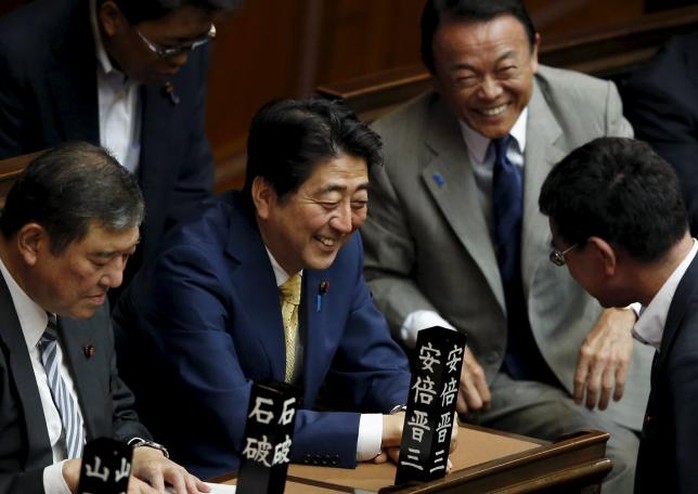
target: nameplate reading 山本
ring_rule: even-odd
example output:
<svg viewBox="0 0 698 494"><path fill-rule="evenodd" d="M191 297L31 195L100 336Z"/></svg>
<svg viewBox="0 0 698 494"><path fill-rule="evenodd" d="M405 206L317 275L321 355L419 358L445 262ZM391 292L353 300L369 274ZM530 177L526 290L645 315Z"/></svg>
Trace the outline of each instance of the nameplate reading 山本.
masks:
<svg viewBox="0 0 698 494"><path fill-rule="evenodd" d="M283 494L288 466L298 400L296 388L283 383L273 383L271 384L253 384L248 409L243 448L236 493L241 494Z"/></svg>
<svg viewBox="0 0 698 494"><path fill-rule="evenodd" d="M129 478L131 470L131 464L133 448L123 442L108 438L99 438L87 443L84 448L77 494L121 494L127 492Z"/></svg>
<svg viewBox="0 0 698 494"><path fill-rule="evenodd" d="M425 482L445 476L449 452L463 355L467 336L452 330L436 326L419 331L415 354L415 363L408 400L395 482L396 486L408 482Z"/></svg>

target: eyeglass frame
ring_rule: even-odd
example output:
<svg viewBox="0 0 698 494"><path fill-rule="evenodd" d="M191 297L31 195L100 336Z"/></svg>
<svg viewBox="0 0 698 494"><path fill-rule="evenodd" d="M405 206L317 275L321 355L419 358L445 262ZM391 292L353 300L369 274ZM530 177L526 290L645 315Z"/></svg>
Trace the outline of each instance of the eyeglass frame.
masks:
<svg viewBox="0 0 698 494"><path fill-rule="evenodd" d="M138 35L150 51L161 59L165 59L177 56L183 53L193 51L208 43L216 37L216 29L214 24L212 23L208 32L204 35L186 44L174 47L163 47L156 44L151 41L137 28L135 30Z"/></svg>
<svg viewBox="0 0 698 494"><path fill-rule="evenodd" d="M550 252L549 257L550 262L559 267L566 265L566 255L575 248L579 246L579 243L576 243L571 246L561 251L553 246Z"/></svg>

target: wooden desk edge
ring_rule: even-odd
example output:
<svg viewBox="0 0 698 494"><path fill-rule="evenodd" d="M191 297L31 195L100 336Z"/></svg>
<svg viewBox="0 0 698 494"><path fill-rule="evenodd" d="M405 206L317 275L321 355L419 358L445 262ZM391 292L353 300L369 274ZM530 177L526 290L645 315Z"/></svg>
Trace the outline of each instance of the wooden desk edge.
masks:
<svg viewBox="0 0 698 494"><path fill-rule="evenodd" d="M595 430L580 431L554 443L548 443L517 435L471 426L467 426L478 430L537 443L541 443L541 447L499 458L453 472L442 479L427 483L413 486L387 486L378 491L382 494L388 494L392 492L403 494L452 493L460 492L466 485L470 492L488 492L493 490L508 489L500 492L520 492L529 491L532 484L539 488L546 488L583 482L600 483L612 468L610 460L604 456L606 443L610 436L608 433ZM352 493L356 491L353 487L289 475L288 481L300 484L341 492ZM229 474L212 479L213 482L228 482L236 477Z"/></svg>

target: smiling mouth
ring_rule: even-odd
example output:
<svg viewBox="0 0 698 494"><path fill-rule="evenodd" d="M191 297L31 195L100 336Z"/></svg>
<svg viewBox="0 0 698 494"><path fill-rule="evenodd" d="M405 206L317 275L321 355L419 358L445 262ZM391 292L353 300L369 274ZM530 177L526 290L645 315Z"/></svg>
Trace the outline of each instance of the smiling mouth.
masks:
<svg viewBox="0 0 698 494"><path fill-rule="evenodd" d="M331 248L331 247L335 247L340 242L339 239L332 238L328 237L324 237L316 236L315 239L320 242L323 246Z"/></svg>
<svg viewBox="0 0 698 494"><path fill-rule="evenodd" d="M488 117L495 117L500 115L504 113L509 105L505 104L500 105L490 108L482 109L478 110L478 112Z"/></svg>

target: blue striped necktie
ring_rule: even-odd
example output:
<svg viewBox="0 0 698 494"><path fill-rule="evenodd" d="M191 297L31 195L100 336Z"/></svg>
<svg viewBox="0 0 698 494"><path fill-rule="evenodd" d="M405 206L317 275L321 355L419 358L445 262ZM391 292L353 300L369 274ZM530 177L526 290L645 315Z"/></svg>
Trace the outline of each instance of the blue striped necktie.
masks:
<svg viewBox="0 0 698 494"><path fill-rule="evenodd" d="M49 319L47 327L39 342L38 348L40 352L41 360L47 374L49 387L55 404L60 414L63 425L67 456L69 458L80 458L85 440L83 421L78 409L78 405L69 392L65 382L59 371L60 367L57 350L58 346L56 331L57 324L55 315L49 313Z"/></svg>

